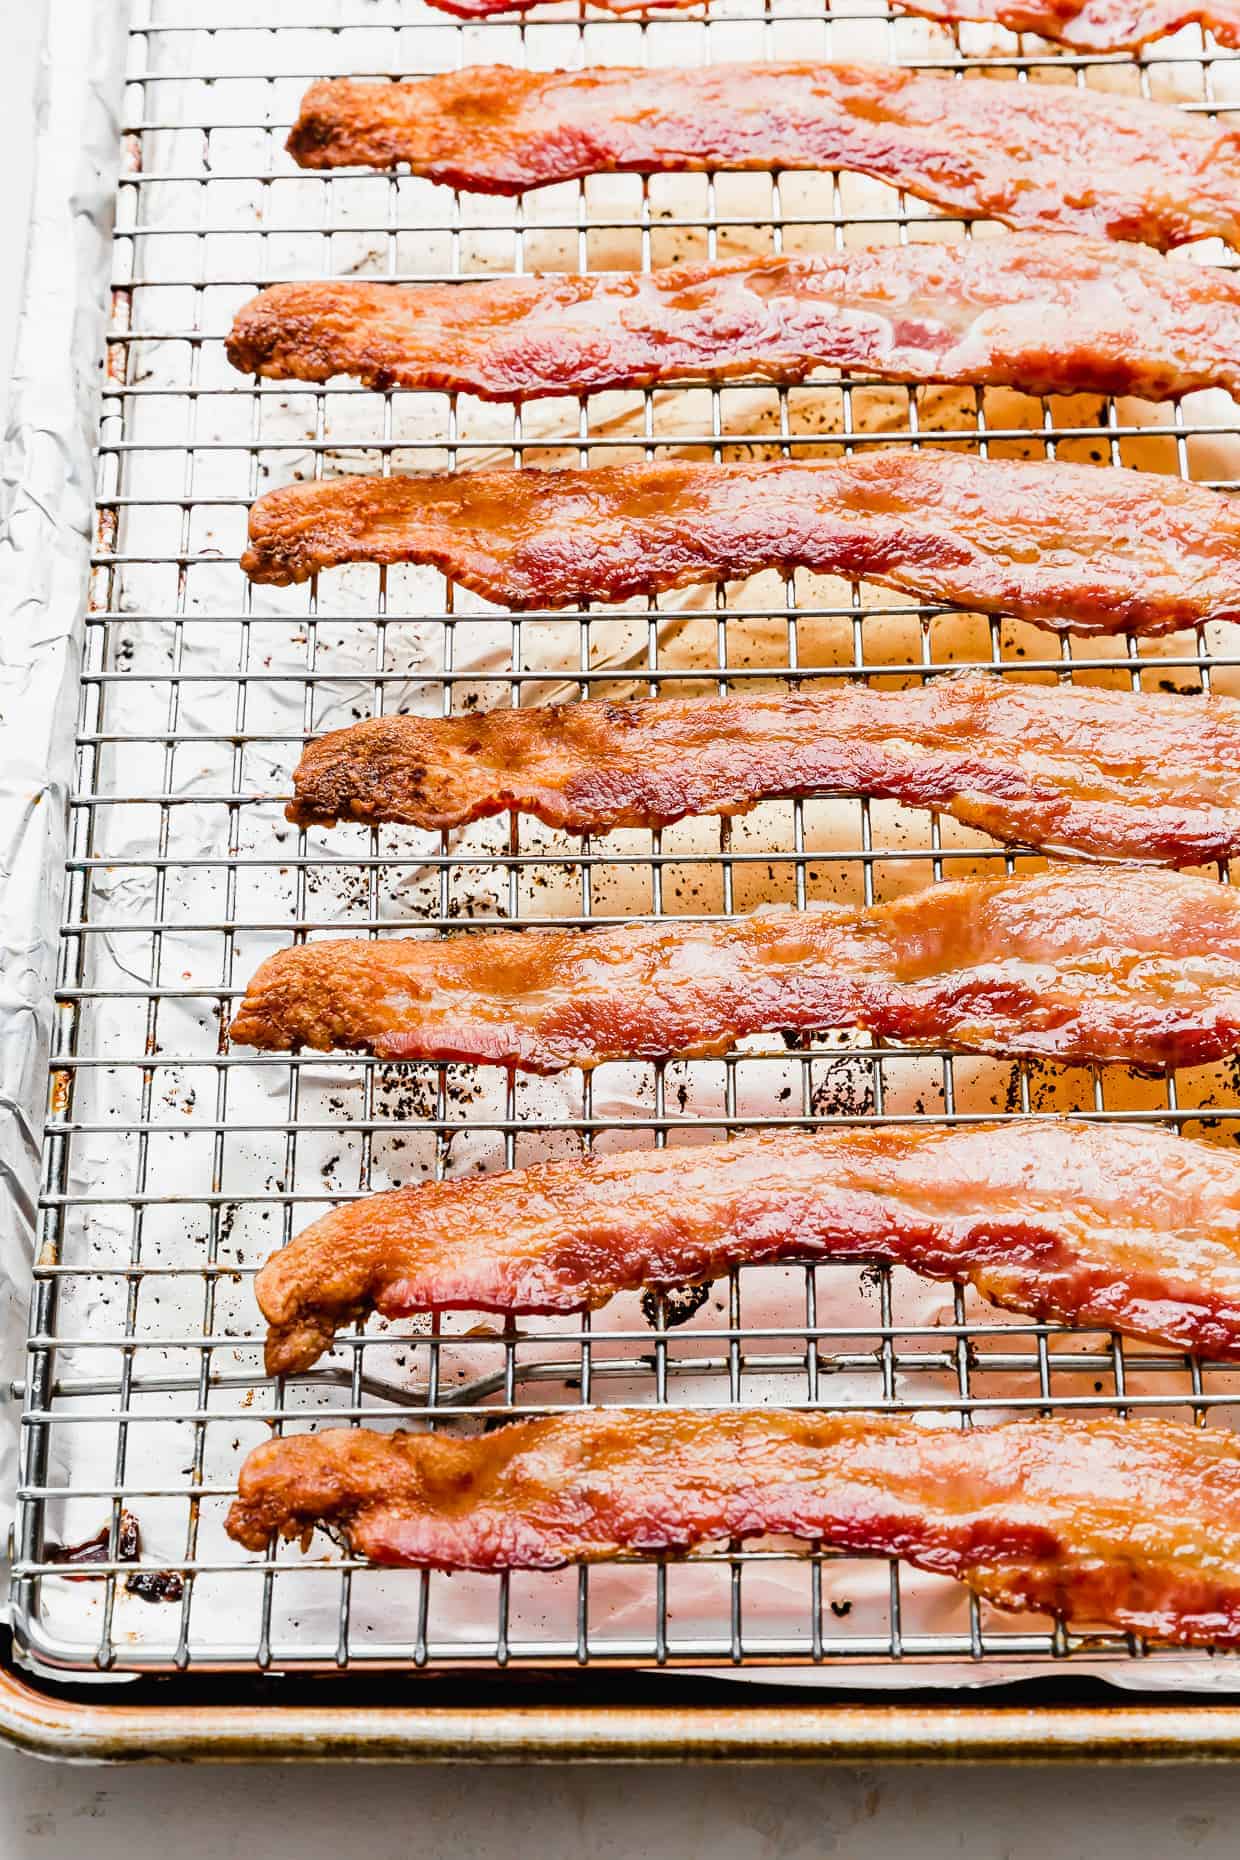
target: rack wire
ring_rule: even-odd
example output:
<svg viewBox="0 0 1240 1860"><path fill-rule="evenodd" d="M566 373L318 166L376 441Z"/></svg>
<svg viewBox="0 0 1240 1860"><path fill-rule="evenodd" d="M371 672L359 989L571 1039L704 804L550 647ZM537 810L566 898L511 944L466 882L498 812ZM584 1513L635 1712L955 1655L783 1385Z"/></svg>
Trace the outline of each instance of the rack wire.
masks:
<svg viewBox="0 0 1240 1860"><path fill-rule="evenodd" d="M325 1205L396 1183L617 1146L694 1142L784 1124L1037 1115L1155 1119L1230 1143L1240 1132L1235 1071L1207 1067L1167 1080L907 1051L854 1036L748 1041L726 1058L529 1081L482 1069L231 1051L225 1024L258 960L291 938L747 911L764 901L878 900L952 874L1036 865L948 821L866 801L766 803L744 819L579 840L520 817L441 836L400 829L294 832L280 807L305 738L362 714L542 702L553 696L735 690L858 677L908 683L959 663L1122 687L1239 690L1240 640L1224 625L1161 641L1077 642L804 573L567 615L504 615L428 571L348 569L298 590L250 590L237 567L247 506L266 485L339 471L660 456L820 456L896 442L1167 469L1225 489L1240 485L1240 420L1219 393L1164 404L889 386L855 375L781 388L750 381L542 402L515 414L462 397L243 381L227 368L222 339L240 302L279 278L352 274L418 281L542 269L618 269L702 257L992 233L853 175L604 177L497 203L396 176L300 174L281 151L304 82L332 72L406 76L481 61L552 64L858 56L1138 93L1221 114L1240 106L1240 60L1189 29L1136 59L1072 56L995 29L942 29L873 8L715 0L706 14L611 20L565 5L522 23L455 24L410 0L324 0L309 23L291 0L137 0L133 13L98 472L97 542L81 694L60 991L27 1371L14 1597L18 1642L45 1669L100 1672L593 1664L802 1665L923 1685L1072 1666L1218 1684L1218 1660L1170 1660L1119 1634L1080 1640L1033 1617L1015 1621L899 1565L768 1545L545 1576L447 1578L376 1570L316 1543L243 1557L221 1531L242 1453L272 1431L323 1421L475 1426L578 1402L800 1403L955 1413L965 1426L1003 1411L1146 1410L1230 1425L1240 1389L1236 1371L1119 1340L996 1316L962 1288L929 1288L897 1269L739 1269L684 1321L675 1300L624 1300L590 1318L480 1326L468 1316L345 1335L319 1371L268 1383L250 1280L260 1262ZM100 1533L93 1560L66 1569L57 1546Z"/></svg>

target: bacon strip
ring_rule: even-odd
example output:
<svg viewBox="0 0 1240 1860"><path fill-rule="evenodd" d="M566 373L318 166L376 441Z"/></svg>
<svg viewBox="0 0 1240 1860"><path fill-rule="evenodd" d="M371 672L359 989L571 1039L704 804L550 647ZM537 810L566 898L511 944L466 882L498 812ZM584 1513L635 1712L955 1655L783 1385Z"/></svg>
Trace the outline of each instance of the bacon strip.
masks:
<svg viewBox="0 0 1240 1860"><path fill-rule="evenodd" d="M872 908L762 909L745 918L659 920L594 931L507 931L451 937L310 943L280 951L259 967L231 1029L233 1041L270 1050L360 1048L389 1059L440 1059L495 1063L543 1073L615 1058L721 1053L752 1032L863 1025L878 1037L1009 1055L1038 1055L1070 1062L1118 1061L1160 1070L1240 1052L1240 893L1211 880L1132 867L1057 868L1031 877L949 883Z"/></svg>
<svg viewBox="0 0 1240 1860"><path fill-rule="evenodd" d="M1240 7L1235 0L894 0L899 10L949 24L970 21L999 24L1015 32L1032 32L1081 52L1116 52L1136 50L1154 40L1179 31L1184 25L1201 23L1221 47L1240 48ZM432 4L446 5L448 0L432 0Z"/></svg>
<svg viewBox="0 0 1240 1860"><path fill-rule="evenodd" d="M347 374L372 387L465 391L487 400L511 401L682 381L723 381L739 376L797 382L817 367L850 369L888 380L1013 385L1035 393L1139 394L1156 400L1215 385L1240 394L1240 283L1226 272L1071 236L1017 236L950 246L932 243L681 267L652 273L553 276L402 286L353 280L279 284L259 294L239 311L226 349L241 372L319 382Z"/></svg>
<svg viewBox="0 0 1240 1860"><path fill-rule="evenodd" d="M894 67L817 64L722 64L689 69L600 67L576 71L528 72L504 66L474 67L412 82L322 81L307 91L287 146L306 169L407 164L415 174L455 187L502 194L611 171L647 173L710 169L851 169L878 178L938 205L1022 227L1097 234L1166 248L1212 234L1234 242L1240 230L1240 144L1234 134L1174 108L1076 88L971 77L965 82Z"/></svg>
<svg viewBox="0 0 1240 1860"><path fill-rule="evenodd" d="M1000 1608L1039 1610L1081 1625L1107 1624L1179 1644L1240 1645L1240 1442L1228 1431L1160 1420L1025 1419L967 1430L875 1414L614 1409L572 1411L469 1438L349 1429L275 1439L249 1454L225 1528L244 1547L261 1552L274 1532L293 1537L324 1523L342 1531L354 1553L379 1564L482 1570L553 1568L631 1553L685 1553L705 1543L784 1534L854 1554L896 1555L921 1568L951 1574Z"/></svg>
<svg viewBox="0 0 1240 1860"><path fill-rule="evenodd" d="M1240 48L1240 7L1235 0L1109 0L892 0L893 9L947 24L967 22L993 23L1019 33L1032 33L1079 51L1106 52L1132 51L1191 24L1202 23L1221 47ZM535 10L542 0L428 0L431 5L460 18L479 19ZM601 9L617 15L665 11L693 4L693 0L593 0Z"/></svg>
<svg viewBox="0 0 1240 1860"><path fill-rule="evenodd" d="M1234 700L1016 684L983 674L960 674L901 691L878 691L856 684L794 695L579 703L431 719L408 715L373 719L330 734L309 746L296 770L288 819L300 825L348 820L447 829L512 809L573 833L597 833L623 826L661 827L691 814L736 814L771 796L862 793L941 810L1008 843L1188 866L1240 855L1240 705Z"/></svg>
<svg viewBox="0 0 1240 1860"><path fill-rule="evenodd" d="M610 600L795 567L884 583L926 598L1034 620L1058 630L1092 634L1167 632L1213 619L1240 618L1240 508L1221 494L1160 474L1044 462L998 461L946 450L887 449L818 464L794 461L736 464L668 462L561 471L482 471L383 478L342 478L288 486L265 494L252 508L243 568L254 582L287 584L347 562L430 564L474 592L518 610Z"/></svg>
<svg viewBox="0 0 1240 1860"><path fill-rule="evenodd" d="M1240 1358L1240 1160L1212 1145L1191 1142L1164 1130L1043 1121L949 1128L926 1125L782 1132L719 1144L554 1161L520 1172L419 1185L361 1199L330 1212L270 1259L256 1277L257 1300L269 1324L265 1364L270 1375L307 1369L329 1347L338 1328L374 1309L389 1318L442 1309L563 1313L598 1308L621 1291L709 1282L735 1265L827 1260L871 1260L904 1265L931 1279L965 1279L993 1303L1045 1320L1100 1326L1208 1356Z"/></svg>

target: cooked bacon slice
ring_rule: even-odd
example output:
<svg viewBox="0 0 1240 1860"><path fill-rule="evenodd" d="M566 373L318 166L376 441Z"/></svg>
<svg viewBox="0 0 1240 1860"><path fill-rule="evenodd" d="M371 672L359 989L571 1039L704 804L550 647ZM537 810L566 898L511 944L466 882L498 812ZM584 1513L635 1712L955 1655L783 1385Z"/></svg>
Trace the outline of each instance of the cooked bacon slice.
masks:
<svg viewBox="0 0 1240 1860"><path fill-rule="evenodd" d="M371 387L466 391L487 400L520 400L686 380L723 381L738 376L797 382L817 367L846 368L887 380L1009 384L1035 393L1136 393L1155 400L1214 385L1240 393L1240 285L1230 273L1072 236L1018 236L951 246L932 243L681 267L649 274L566 275L405 286L350 280L279 284L263 292L239 311L226 349L235 368L275 379L325 380L349 374Z"/></svg>
<svg viewBox="0 0 1240 1860"><path fill-rule="evenodd" d="M948 24L967 22L995 23L1013 31L1037 34L1080 52L1116 52L1136 50L1154 40L1172 34L1188 24L1201 23L1221 46L1240 48L1240 7L1235 0L894 0L898 9ZM459 11L463 0L431 0L453 11ZM626 10L633 0L620 0L619 10ZM610 9L613 0L603 0Z"/></svg>
<svg viewBox="0 0 1240 1860"><path fill-rule="evenodd" d="M477 66L413 82L381 83L332 78L310 87L288 141L289 153L306 169L407 164L414 173L451 186L499 195L609 171L648 173L711 169L852 169L945 207L1023 227L1097 234L1166 248L1210 235L1234 241L1240 233L1240 140L1216 124L1170 107L1072 87L972 77L963 82L895 67L817 64L722 64L688 69L603 67L548 72Z"/></svg>
<svg viewBox="0 0 1240 1860"><path fill-rule="evenodd" d="M894 9L948 24L967 22L993 23L1019 33L1033 33L1080 51L1105 52L1132 51L1194 23L1201 23L1222 47L1240 48L1240 7L1235 0L1153 0L1149 4L1132 0L893 0ZM542 0L430 0L430 4L458 17L476 19L532 11ZM689 6L694 0L593 0L603 10L619 15Z"/></svg>
<svg viewBox="0 0 1240 1860"><path fill-rule="evenodd" d="M984 674L961 674L910 689L877 691L856 683L799 695L589 702L430 719L408 715L373 719L328 735L308 747L297 769L288 819L303 825L349 820L448 829L513 808L572 833L598 833L622 826L660 827L690 814L735 814L772 795L865 793L947 812L1003 841L1091 855L1189 865L1240 855L1240 705L1234 700L1016 684Z"/></svg>
<svg viewBox="0 0 1240 1860"><path fill-rule="evenodd" d="M871 1260L904 1265L930 1278L967 1280L995 1304L1042 1319L1100 1326L1208 1356L1240 1358L1240 1159L1157 1128L1090 1125L1055 1119L948 1128L925 1125L780 1132L718 1144L555 1161L520 1172L419 1185L357 1200L324 1216L268 1261L256 1279L257 1300L269 1324L265 1364L270 1375L306 1369L329 1347L337 1329L373 1309L390 1318L447 1309L560 1313L599 1308L618 1292L712 1281L734 1265L827 1260Z"/></svg>
<svg viewBox="0 0 1240 1860"><path fill-rule="evenodd" d="M1223 1428L1198 1429L1164 1419L1028 1418L968 1430L869 1413L827 1414L772 1410L715 1412L615 1409L570 1411L470 1438L348 1429L274 1439L249 1454L225 1528L238 1543L261 1552L274 1532L294 1538L316 1524L334 1526L357 1554L379 1564L457 1570L547 1569L634 1553L684 1553L704 1544L779 1534L857 1554L898 1556L921 1568L951 1574L1000 1608L1040 1610L1081 1626L1110 1625L1178 1644L1240 1645L1240 1440Z"/></svg>
<svg viewBox="0 0 1240 1860"><path fill-rule="evenodd" d="M1026 877L945 884L872 908L762 909L745 918L660 920L586 932L521 930L431 938L309 943L279 952L260 966L231 1029L234 1041L262 1048L365 1049L387 1059L440 1059L495 1063L543 1073L615 1058L720 1053L753 1032L862 1025L879 1037L1009 1055L1038 1055L1070 1062L1117 1061L1158 1069L1203 1062L1240 1050L1240 892L1212 880L1127 867L1068 867Z"/></svg>
<svg viewBox="0 0 1240 1860"><path fill-rule="evenodd" d="M256 582L287 584L347 562L428 563L484 597L517 609L565 606L798 567L881 582L923 597L1016 616L1079 633L1166 632L1214 619L1240 618L1240 507L1222 494L1161 474L1055 463L988 459L954 451L892 448L821 463L790 461L738 464L667 462L560 471L479 471L382 478L341 478L288 486L263 495L252 508L243 570Z"/></svg>

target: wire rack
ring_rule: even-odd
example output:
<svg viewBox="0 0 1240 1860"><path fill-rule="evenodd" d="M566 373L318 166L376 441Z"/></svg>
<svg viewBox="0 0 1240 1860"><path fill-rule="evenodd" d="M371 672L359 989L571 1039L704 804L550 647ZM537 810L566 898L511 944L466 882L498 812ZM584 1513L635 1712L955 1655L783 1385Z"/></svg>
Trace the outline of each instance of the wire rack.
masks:
<svg viewBox="0 0 1240 1860"><path fill-rule="evenodd" d="M858 56L1142 94L1221 114L1240 103L1240 63L1190 29L1135 60L1069 56L995 29L948 31L872 8L716 0L708 14L609 21L564 5L524 24L457 25L412 1L262 0L138 0L132 20L98 472L97 547L82 680L59 1005L27 1372L14 1596L18 1641L44 1669L103 1671L789 1662L914 1684L1007 1677L1061 1663L1173 1682L1220 1666L994 1613L951 1584L882 1562L768 1545L552 1575L453 1578L371 1570L317 1540L249 1559L221 1531L242 1454L271 1431L324 1421L470 1426L577 1402L809 1403L949 1412L966 1425L1004 1411L1149 1410L1228 1425L1240 1392L1236 1372L1118 1340L998 1317L962 1288L929 1288L899 1270L740 1269L689 1314L675 1299L621 1299L593 1320L440 1321L346 1334L320 1370L274 1385L263 1378L253 1271L325 1205L393 1184L597 1149L708 1140L780 1124L1041 1114L1157 1119L1230 1143L1240 1130L1236 1076L1223 1066L1160 1080L879 1047L856 1035L746 1042L726 1059L522 1080L484 1069L230 1051L224 1027L256 963L292 938L748 910L766 901L877 900L957 873L1031 864L951 822L862 801L767 803L742 820L570 839L521 817L442 837L401 829L295 832L282 821L292 767L307 736L370 713L875 677L908 683L962 662L1125 687L1240 690L1235 629L1071 647L1036 629L914 604L870 587L800 574L569 614L509 617L426 571L347 569L300 590L250 590L237 566L248 504L267 485L342 471L660 457L824 456L891 441L1144 466L1228 488L1240 481L1240 428L1234 403L1215 393L1166 404L887 386L855 376L778 389L753 380L538 403L518 413L451 396L243 381L222 353L231 314L257 287L287 277L358 275L414 280L544 269L619 269L719 256L994 233L851 175L605 177L497 203L398 176L299 174L281 148L305 82L334 72L401 76L485 61L555 65ZM99 1534L95 1560L67 1570L57 1547Z"/></svg>

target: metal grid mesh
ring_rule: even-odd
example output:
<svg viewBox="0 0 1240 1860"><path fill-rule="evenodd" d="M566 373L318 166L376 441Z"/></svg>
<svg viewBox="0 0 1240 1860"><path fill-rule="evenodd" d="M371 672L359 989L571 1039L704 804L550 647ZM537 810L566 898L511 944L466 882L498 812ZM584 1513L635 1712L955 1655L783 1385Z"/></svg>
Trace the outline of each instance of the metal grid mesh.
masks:
<svg viewBox="0 0 1240 1860"><path fill-rule="evenodd" d="M727 1059L514 1082L485 1069L230 1052L221 1028L258 960L293 936L446 928L472 918L553 923L889 896L952 873L1026 864L953 823L868 803L767 803L743 820L571 840L521 818L442 837L395 829L294 833L279 806L304 737L372 711L541 702L553 695L718 690L826 676L913 679L960 662L1135 687L1240 689L1235 629L1070 647L1033 628L958 614L800 573L616 608L510 619L424 570L344 570L305 590L250 590L236 566L249 502L266 485L342 470L668 456L826 455L890 441L1141 465L1228 487L1240 481L1237 409L1219 394L1164 405L889 387L856 377L780 389L753 382L545 402L518 414L458 397L246 382L229 371L221 345L234 309L263 283L322 274L439 279L537 269L608 269L877 241L988 236L857 176L604 177L506 202L456 195L404 176L298 174L281 147L304 82L326 73L411 74L487 60L557 64L860 55L959 71L967 54L1019 81L1101 86L1223 111L1240 92L1240 64L1189 30L1137 60L1070 57L999 31L947 31L874 10L716 4L707 17L588 21L572 6L528 24L455 25L415 4L326 2L311 24L289 0L137 0L131 42L98 488L98 543L82 690L61 987L28 1370L15 1596L18 1636L44 1665L100 1669L593 1661L900 1663L908 1680L1020 1670L1084 1654L1064 1631L991 1613L953 1585L872 1561L731 1546L681 1566L650 1559L548 1577L433 1579L286 1548L262 1562L240 1556L220 1528L242 1453L277 1424L486 1416L583 1401L807 1402L953 1411L1141 1407L1226 1423L1237 1375L1110 1337L997 1318L962 1289L927 1288L898 1270L740 1270L688 1322L624 1299L592 1321L530 1320L481 1332L467 1317L344 1337L320 1371L273 1386L263 1380L252 1271L325 1204L392 1184L578 1151L836 1119L965 1118L1047 1111L1161 1119L1231 1141L1240 1104L1230 1067L1169 1080L906 1052L856 1037L748 1042ZM149 1563L180 1576L180 1596L155 1608L128 1590L123 1513L139 1516ZM108 1525L106 1553L84 1582L68 1582L50 1549ZM1145 1650L1119 1635L1088 1642L1087 1658L1123 1665Z"/></svg>

